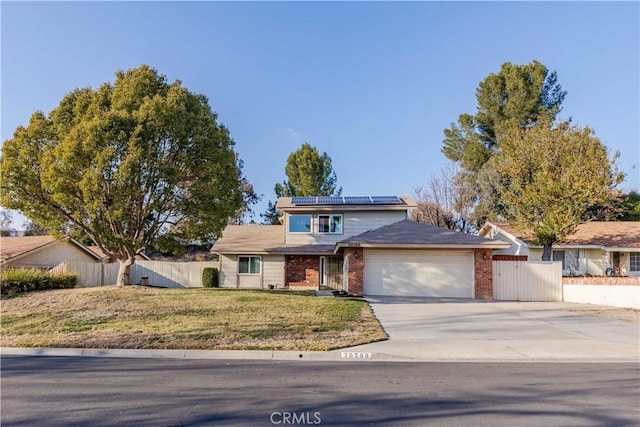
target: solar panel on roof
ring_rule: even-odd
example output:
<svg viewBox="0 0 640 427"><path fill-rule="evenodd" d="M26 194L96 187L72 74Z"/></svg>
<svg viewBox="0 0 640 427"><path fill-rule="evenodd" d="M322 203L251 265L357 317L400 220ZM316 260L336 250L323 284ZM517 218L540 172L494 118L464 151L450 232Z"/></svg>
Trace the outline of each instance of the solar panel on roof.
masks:
<svg viewBox="0 0 640 427"><path fill-rule="evenodd" d="M325 196L319 196L321 197L317 197L317 204L322 205L334 205L343 204L343 198L341 197Z"/></svg>
<svg viewBox="0 0 640 427"><path fill-rule="evenodd" d="M346 196L348 197L344 197L344 203L349 205L362 204L372 204L371 198L368 196Z"/></svg>
<svg viewBox="0 0 640 427"><path fill-rule="evenodd" d="M372 200L374 204L389 204L394 205L403 203L401 199L400 199L396 196L372 196Z"/></svg>
<svg viewBox="0 0 640 427"><path fill-rule="evenodd" d="M316 197L292 197L291 202L292 204L297 205L315 205L316 203Z"/></svg>
<svg viewBox="0 0 640 427"><path fill-rule="evenodd" d="M403 204L402 200L396 196L348 196L344 197L328 196L299 196L291 198L291 203L295 205L302 206L329 205L369 205L373 204L378 205L398 205Z"/></svg>

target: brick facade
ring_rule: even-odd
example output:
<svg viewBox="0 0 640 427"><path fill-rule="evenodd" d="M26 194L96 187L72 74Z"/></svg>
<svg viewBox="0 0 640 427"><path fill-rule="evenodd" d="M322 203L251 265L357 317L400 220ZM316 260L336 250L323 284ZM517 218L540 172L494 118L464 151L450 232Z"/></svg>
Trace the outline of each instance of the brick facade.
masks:
<svg viewBox="0 0 640 427"><path fill-rule="evenodd" d="M364 270L364 252L362 248L345 248L345 257L348 264L348 290L349 294L357 296L363 296Z"/></svg>
<svg viewBox="0 0 640 427"><path fill-rule="evenodd" d="M319 272L320 260L318 256L299 255L287 255L285 262L285 286L292 287L312 287L318 290L319 286Z"/></svg>
<svg viewBox="0 0 640 427"><path fill-rule="evenodd" d="M492 249L474 249L475 291L475 299L492 300L493 298L493 283L492 260Z"/></svg>

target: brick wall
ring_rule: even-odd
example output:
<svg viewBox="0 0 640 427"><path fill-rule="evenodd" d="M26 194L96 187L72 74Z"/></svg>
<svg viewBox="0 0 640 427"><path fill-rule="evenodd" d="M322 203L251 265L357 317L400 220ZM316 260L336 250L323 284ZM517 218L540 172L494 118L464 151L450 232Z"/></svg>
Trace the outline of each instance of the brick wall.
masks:
<svg viewBox="0 0 640 427"><path fill-rule="evenodd" d="M493 255L493 260L496 261L527 261L529 256L525 255L510 255L500 254L497 254Z"/></svg>
<svg viewBox="0 0 640 427"><path fill-rule="evenodd" d="M288 255L285 260L285 285L291 287L310 287L319 288L319 267L320 261L318 256L308 256Z"/></svg>
<svg viewBox="0 0 640 427"><path fill-rule="evenodd" d="M347 258L348 266L348 290L349 294L357 296L363 296L364 268L364 253L362 248L345 248L345 254Z"/></svg>
<svg viewBox="0 0 640 427"><path fill-rule="evenodd" d="M596 285L623 286L640 286L640 277L563 277L562 280L563 285L568 284Z"/></svg>
<svg viewBox="0 0 640 427"><path fill-rule="evenodd" d="M475 288L475 299L492 300L493 298L493 282L492 259L492 253L491 249L474 249Z"/></svg>

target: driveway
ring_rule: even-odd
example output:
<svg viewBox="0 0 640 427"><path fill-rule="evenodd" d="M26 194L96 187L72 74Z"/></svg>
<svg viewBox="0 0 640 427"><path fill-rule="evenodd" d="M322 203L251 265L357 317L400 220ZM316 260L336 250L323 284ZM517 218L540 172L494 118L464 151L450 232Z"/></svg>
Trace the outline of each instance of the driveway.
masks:
<svg viewBox="0 0 640 427"><path fill-rule="evenodd" d="M349 351L372 353L372 359L392 359L441 361L445 360L474 361L628 361L640 362L640 331L637 311L590 305L558 302L491 302L461 299L391 297L369 297L368 300L375 314L389 336L390 340L348 348Z"/></svg>

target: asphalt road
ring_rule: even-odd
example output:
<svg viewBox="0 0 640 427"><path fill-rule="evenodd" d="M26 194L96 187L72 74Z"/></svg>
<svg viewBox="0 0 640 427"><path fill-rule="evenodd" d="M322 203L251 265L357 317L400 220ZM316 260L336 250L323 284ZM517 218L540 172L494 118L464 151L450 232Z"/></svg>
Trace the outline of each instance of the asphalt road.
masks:
<svg viewBox="0 0 640 427"><path fill-rule="evenodd" d="M127 426L291 425L516 426L640 426L640 368L639 364L615 363L391 363L373 362L245 361L3 356L1 360L1 426Z"/></svg>

